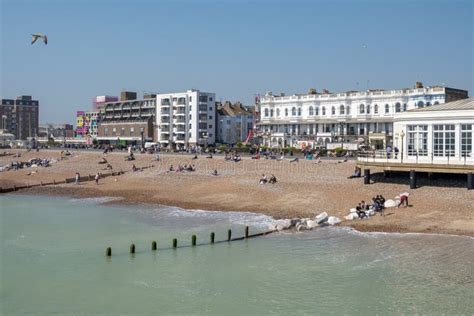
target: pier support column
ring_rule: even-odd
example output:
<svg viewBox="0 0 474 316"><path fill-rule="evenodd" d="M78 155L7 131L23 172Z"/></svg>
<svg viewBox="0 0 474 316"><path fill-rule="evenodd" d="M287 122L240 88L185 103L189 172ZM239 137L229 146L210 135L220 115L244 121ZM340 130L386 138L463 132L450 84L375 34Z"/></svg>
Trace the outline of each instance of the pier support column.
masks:
<svg viewBox="0 0 474 316"><path fill-rule="evenodd" d="M383 172L384 178L389 178L390 176L390 171L388 170L384 170Z"/></svg>
<svg viewBox="0 0 474 316"><path fill-rule="evenodd" d="M364 169L364 184L370 184L370 169Z"/></svg>
<svg viewBox="0 0 474 316"><path fill-rule="evenodd" d="M416 189L416 174L415 170L410 170L410 189Z"/></svg>
<svg viewBox="0 0 474 316"><path fill-rule="evenodd" d="M474 179L472 172L469 172L467 175L467 189L470 190L474 189L474 181L473 177Z"/></svg>

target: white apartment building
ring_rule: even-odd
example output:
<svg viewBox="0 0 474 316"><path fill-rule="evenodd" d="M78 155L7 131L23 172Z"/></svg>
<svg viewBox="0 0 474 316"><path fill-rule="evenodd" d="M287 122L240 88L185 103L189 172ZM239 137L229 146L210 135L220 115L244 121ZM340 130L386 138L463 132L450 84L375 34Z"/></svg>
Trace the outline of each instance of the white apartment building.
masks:
<svg viewBox="0 0 474 316"><path fill-rule="evenodd" d="M263 144L272 147L298 147L303 143L312 147L335 142L350 145L364 142L375 148L382 148L393 141L393 114L413 109L434 106L451 101L467 98L469 93L464 90L454 89L442 86L423 87L421 83L417 82L415 88L410 88L394 90L380 90L352 91L341 93L331 93L327 91L318 94L313 88L308 94L283 95L274 96L271 92L267 92L264 97L260 98L260 111L259 134L262 138Z"/></svg>
<svg viewBox="0 0 474 316"><path fill-rule="evenodd" d="M402 113L396 114L394 118L394 145L400 149L400 154L397 162L424 164L422 163L451 165L455 164L462 165L474 165L474 149L473 145L474 119L474 98L456 101L429 108L421 108ZM388 161L392 162L394 157Z"/></svg>
<svg viewBox="0 0 474 316"><path fill-rule="evenodd" d="M187 149L191 147L211 145L215 143L215 117L216 113L215 104L215 94L203 92L193 89L185 92L158 94L156 104L156 124L157 140L162 148L183 149Z"/></svg>

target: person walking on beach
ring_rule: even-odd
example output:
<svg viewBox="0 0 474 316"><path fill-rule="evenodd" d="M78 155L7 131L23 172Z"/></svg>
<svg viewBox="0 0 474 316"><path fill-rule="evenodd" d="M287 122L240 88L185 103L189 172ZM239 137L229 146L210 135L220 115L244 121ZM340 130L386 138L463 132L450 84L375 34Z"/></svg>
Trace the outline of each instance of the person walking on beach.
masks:
<svg viewBox="0 0 474 316"><path fill-rule="evenodd" d="M399 203L397 208L401 207L400 206L400 205L405 204L405 207L408 207L408 196L404 194L403 194L401 195L400 196L400 203Z"/></svg>
<svg viewBox="0 0 474 316"><path fill-rule="evenodd" d="M75 177L75 184L77 184L78 185L80 180L80 176L79 172L76 172Z"/></svg>
<svg viewBox="0 0 474 316"><path fill-rule="evenodd" d="M96 185L100 184L99 183L100 174L98 173L96 173L95 178Z"/></svg>

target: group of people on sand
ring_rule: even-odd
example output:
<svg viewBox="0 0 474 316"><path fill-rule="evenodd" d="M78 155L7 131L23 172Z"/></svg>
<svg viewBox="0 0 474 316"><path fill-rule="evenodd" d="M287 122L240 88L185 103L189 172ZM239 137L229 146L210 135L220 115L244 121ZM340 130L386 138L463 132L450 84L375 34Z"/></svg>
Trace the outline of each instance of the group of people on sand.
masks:
<svg viewBox="0 0 474 316"><path fill-rule="evenodd" d="M259 184L267 184L265 183L273 184L277 183L277 178L272 174L269 180L265 174L262 174L262 176L259 181Z"/></svg>
<svg viewBox="0 0 474 316"><path fill-rule="evenodd" d="M226 152L225 159L227 161L229 161L240 162L242 158L241 157L238 153L233 154L235 155L227 154Z"/></svg>
<svg viewBox="0 0 474 316"><path fill-rule="evenodd" d="M173 165L170 165L168 172L192 172L196 171L196 169L195 165L189 164L190 165L185 164L182 166L180 165L175 169Z"/></svg>
<svg viewBox="0 0 474 316"><path fill-rule="evenodd" d="M381 216L384 216L384 212L385 206L384 208L385 198L381 195L376 195L378 196L372 198L372 204L363 200L356 207L356 212L358 216L362 219L368 217L366 213L366 211L372 210L376 213L380 213Z"/></svg>

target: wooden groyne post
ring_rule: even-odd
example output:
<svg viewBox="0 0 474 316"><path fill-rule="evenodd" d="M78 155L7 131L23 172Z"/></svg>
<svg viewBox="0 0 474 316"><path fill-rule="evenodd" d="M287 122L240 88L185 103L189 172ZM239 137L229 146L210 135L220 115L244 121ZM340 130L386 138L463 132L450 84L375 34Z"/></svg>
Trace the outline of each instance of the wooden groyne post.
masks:
<svg viewBox="0 0 474 316"><path fill-rule="evenodd" d="M211 232L210 237L210 243L213 244L214 244L215 240L215 233L213 232Z"/></svg>
<svg viewBox="0 0 474 316"><path fill-rule="evenodd" d="M111 257L112 253L112 251L111 247L108 247L106 250L106 255L107 257Z"/></svg>
<svg viewBox="0 0 474 316"><path fill-rule="evenodd" d="M157 243L158 242L154 241L153 240L152 245L151 247L152 251L156 251L157 249Z"/></svg>
<svg viewBox="0 0 474 316"><path fill-rule="evenodd" d="M175 237L172 242L172 246L173 248L177 248L177 240Z"/></svg>
<svg viewBox="0 0 474 316"><path fill-rule="evenodd" d="M196 239L197 241L196 235L192 235L192 246L196 246Z"/></svg>
<svg viewBox="0 0 474 316"><path fill-rule="evenodd" d="M248 238L249 236L249 226L246 226L245 229L245 238Z"/></svg>
<svg viewBox="0 0 474 316"><path fill-rule="evenodd" d="M131 254L135 254L135 244L132 243L130 246L130 252Z"/></svg>
<svg viewBox="0 0 474 316"><path fill-rule="evenodd" d="M228 241L231 241L232 233L231 229L229 229L228 232Z"/></svg>

